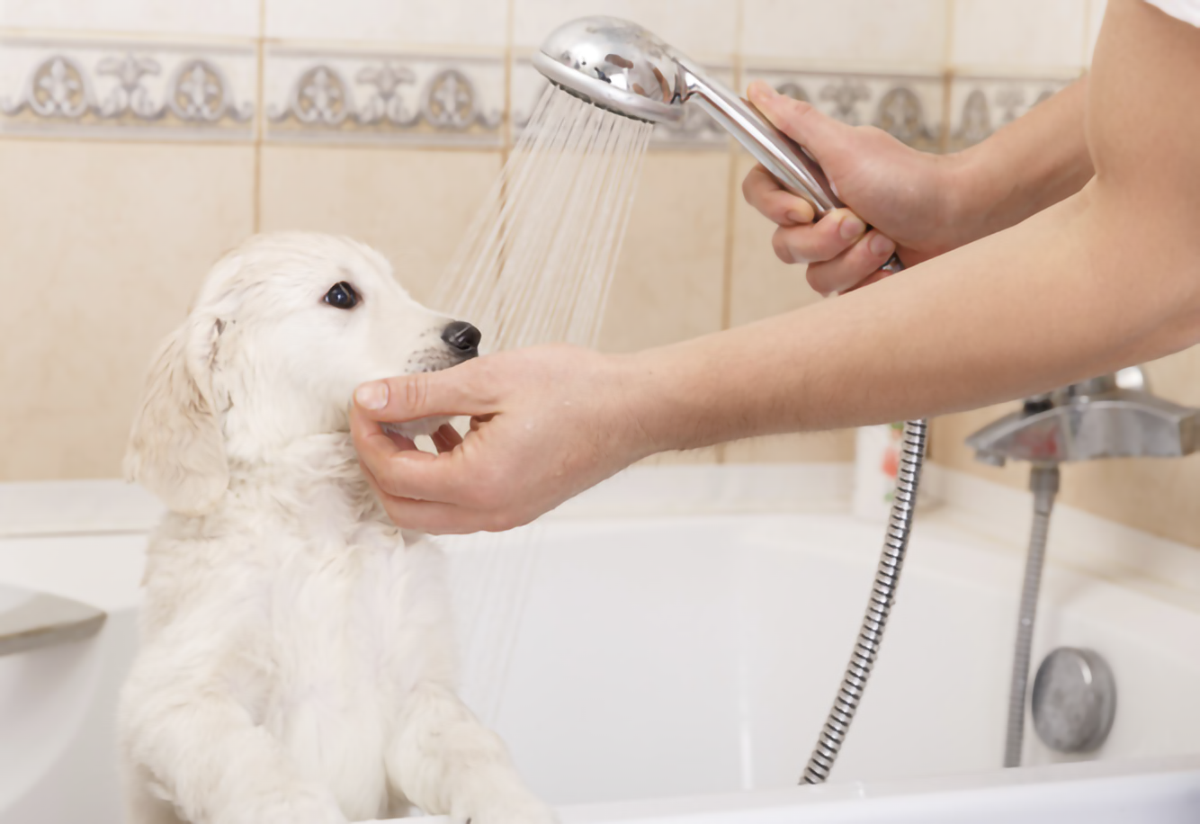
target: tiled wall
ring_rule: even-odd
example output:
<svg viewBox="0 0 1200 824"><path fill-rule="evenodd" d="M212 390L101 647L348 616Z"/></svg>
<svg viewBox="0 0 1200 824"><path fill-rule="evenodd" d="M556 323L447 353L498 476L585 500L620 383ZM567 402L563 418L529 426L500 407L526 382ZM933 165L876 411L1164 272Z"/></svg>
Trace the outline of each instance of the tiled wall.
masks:
<svg viewBox="0 0 1200 824"><path fill-rule="evenodd" d="M554 25L597 10L638 20L739 88L760 77L848 122L876 124L923 150L939 151L971 145L1083 71L1102 11L1099 0L547 0L179 0L5 0L0 7L0 279L8 299L0 305L5 391L0 399L0 480L116 475L130 417L151 347L181 319L197 282L215 256L255 230L298 228L350 233L382 249L417 296L428 294L498 169L541 84L527 57ZM645 168L601 345L623 351L686 338L811 302L801 269L778 264L769 248L770 226L742 202L738 186L751 161L698 113L681 128L659 131ZM853 456L850 433L830 433L729 445L684 459L740 461L847 460ZM967 467L957 443L980 415L938 422L937 459ZM1085 477L1075 502L1105 507L1115 489L1103 468ZM1132 482L1140 491L1187 470L1139 467ZM1163 393L1176 396L1186 367L1161 367ZM1127 519L1147 525L1131 504Z"/></svg>

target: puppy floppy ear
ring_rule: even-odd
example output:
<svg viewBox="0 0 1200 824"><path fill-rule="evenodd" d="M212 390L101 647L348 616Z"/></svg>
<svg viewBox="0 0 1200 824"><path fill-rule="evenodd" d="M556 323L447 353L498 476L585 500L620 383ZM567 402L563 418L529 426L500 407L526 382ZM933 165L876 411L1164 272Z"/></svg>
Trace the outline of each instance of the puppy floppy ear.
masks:
<svg viewBox="0 0 1200 824"><path fill-rule="evenodd" d="M218 339L225 325L214 317L191 317L164 342L153 361L139 410L135 418L124 462L126 480L140 483L163 500L170 510L186 514L201 514L212 506L224 493L228 485L229 471L222 435L213 400L212 375Z"/></svg>

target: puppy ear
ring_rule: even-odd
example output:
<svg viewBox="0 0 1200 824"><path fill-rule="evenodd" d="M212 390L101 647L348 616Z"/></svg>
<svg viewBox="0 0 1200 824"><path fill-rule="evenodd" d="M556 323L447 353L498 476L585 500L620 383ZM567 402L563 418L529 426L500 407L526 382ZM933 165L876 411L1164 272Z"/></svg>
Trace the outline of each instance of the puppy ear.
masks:
<svg viewBox="0 0 1200 824"><path fill-rule="evenodd" d="M228 463L212 396L212 372L218 338L225 325L217 319L200 317L189 320L166 340L153 361L140 407L135 418L124 462L125 479L139 483L161 498L171 510L185 514L200 514L209 509L225 492L229 479Z"/></svg>

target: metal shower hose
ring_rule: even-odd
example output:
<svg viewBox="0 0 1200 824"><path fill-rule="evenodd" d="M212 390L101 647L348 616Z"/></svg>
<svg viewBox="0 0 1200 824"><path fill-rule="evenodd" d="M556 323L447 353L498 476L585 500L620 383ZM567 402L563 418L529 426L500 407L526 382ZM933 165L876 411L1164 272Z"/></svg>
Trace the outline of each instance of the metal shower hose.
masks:
<svg viewBox="0 0 1200 824"><path fill-rule="evenodd" d="M880 648L887 620L892 607L910 534L926 443L927 420L912 420L905 424L895 492L883 549L861 628L841 685L813 752L800 780L800 784L818 784L826 781L847 735Z"/></svg>

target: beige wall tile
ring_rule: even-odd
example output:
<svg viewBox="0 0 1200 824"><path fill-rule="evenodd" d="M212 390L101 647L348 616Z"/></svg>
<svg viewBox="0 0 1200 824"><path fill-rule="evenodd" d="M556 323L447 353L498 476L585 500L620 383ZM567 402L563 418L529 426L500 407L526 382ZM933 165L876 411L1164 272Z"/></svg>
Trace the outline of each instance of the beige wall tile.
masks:
<svg viewBox="0 0 1200 824"><path fill-rule="evenodd" d="M740 182L756 163L747 153L738 152L733 225L732 276L730 292L730 324L737 326L789 311L822 300L806 283L804 267L784 264L775 256L770 242L775 226L746 203L740 194ZM744 441L724 446L725 462L813 462L854 460L854 434L852 429L825 433L805 433Z"/></svg>
<svg viewBox="0 0 1200 824"><path fill-rule="evenodd" d="M715 446L681 452L669 452L652 455L635 465L654 466L698 465L718 463L721 459L720 447Z"/></svg>
<svg viewBox="0 0 1200 824"><path fill-rule="evenodd" d="M646 158L622 252L620 256L600 338L600 348L607 351L633 351L695 337L720 329L729 185L729 152L650 152Z"/></svg>
<svg viewBox="0 0 1200 824"><path fill-rule="evenodd" d="M956 70L992 72L1054 72L1082 67L1085 41L1086 0L954 0L951 63Z"/></svg>
<svg viewBox="0 0 1200 824"><path fill-rule="evenodd" d="M1200 548L1200 454L1181 459L1131 459L1072 464L1064 466L1061 497L1062 502L1129 526ZM933 461L981 477L1020 488L1027 488L1028 465L1017 463L998 469L976 463L962 443L965 437L1013 408L1012 404L938 419L933 425ZM1200 346L1146 366L1153 392L1178 403L1200 407Z"/></svg>
<svg viewBox="0 0 1200 824"><path fill-rule="evenodd" d="M855 460L854 430L836 430L827 432L798 433L749 439L725 445L722 452L723 463L800 463L849 462Z"/></svg>
<svg viewBox="0 0 1200 824"><path fill-rule="evenodd" d="M341 0L337 2L314 2L310 0L266 0L266 31L268 37L313 40L333 40L501 48L506 45L508 4L499 0Z"/></svg>
<svg viewBox="0 0 1200 824"><path fill-rule="evenodd" d="M464 237L467 228L502 167L500 152L293 146L265 146L262 161L262 230L296 229L346 234L374 246L390 260L400 281L419 300L426 300Z"/></svg>
<svg viewBox="0 0 1200 824"><path fill-rule="evenodd" d="M677 0L610 0L602 6L588 0L514 0L514 45L523 49L535 49L559 25L582 16L603 14L635 21L696 60L730 61L736 49L737 4L728 0L687 0L686 5Z"/></svg>
<svg viewBox="0 0 1200 824"><path fill-rule="evenodd" d="M0 459L0 480L118 476L131 416L151 354L160 340L183 319L192 293L214 259L252 232L253 149L247 146L171 145L0 140L0 273L7 300L0 302L0 355L8 391L0 395L0 429L4 434Z"/></svg>
<svg viewBox="0 0 1200 824"><path fill-rule="evenodd" d="M5 0L0 5L0 25L14 28L53 29L123 33L174 33L188 35L255 37L259 34L259 4L254 0L207 0L203 2L165 2L157 0Z"/></svg>
<svg viewBox="0 0 1200 824"><path fill-rule="evenodd" d="M947 39L947 0L747 0L745 6L742 34L742 52L749 65L764 61L814 65L830 68L853 66L916 70L940 70L944 63Z"/></svg>

